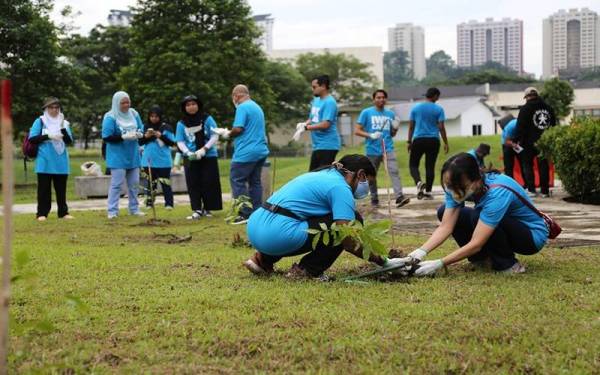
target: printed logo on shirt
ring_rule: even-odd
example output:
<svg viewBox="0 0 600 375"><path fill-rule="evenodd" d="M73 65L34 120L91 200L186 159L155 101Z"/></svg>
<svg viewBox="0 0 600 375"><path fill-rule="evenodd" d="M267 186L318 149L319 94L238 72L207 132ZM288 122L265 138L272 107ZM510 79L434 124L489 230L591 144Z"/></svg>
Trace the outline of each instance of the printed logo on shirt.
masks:
<svg viewBox="0 0 600 375"><path fill-rule="evenodd" d="M319 121L319 114L320 108L318 107L313 106L312 108L311 106L311 122L314 123L318 123Z"/></svg>
<svg viewBox="0 0 600 375"><path fill-rule="evenodd" d="M390 129L391 119L387 116L372 116L371 119L371 124L372 130L377 131L386 131Z"/></svg>
<svg viewBox="0 0 600 375"><path fill-rule="evenodd" d="M539 109L534 113L533 118L534 125L540 130L544 130L549 127L550 123L550 118L551 116L548 110L544 109Z"/></svg>

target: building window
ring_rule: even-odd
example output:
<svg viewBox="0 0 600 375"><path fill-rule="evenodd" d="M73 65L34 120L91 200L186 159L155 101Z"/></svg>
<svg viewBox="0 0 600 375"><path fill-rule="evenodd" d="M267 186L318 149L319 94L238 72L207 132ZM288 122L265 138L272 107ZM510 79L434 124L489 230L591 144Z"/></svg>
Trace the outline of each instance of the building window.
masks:
<svg viewBox="0 0 600 375"><path fill-rule="evenodd" d="M482 133L482 125L480 124L473 124L472 127L472 135L475 136L480 136Z"/></svg>

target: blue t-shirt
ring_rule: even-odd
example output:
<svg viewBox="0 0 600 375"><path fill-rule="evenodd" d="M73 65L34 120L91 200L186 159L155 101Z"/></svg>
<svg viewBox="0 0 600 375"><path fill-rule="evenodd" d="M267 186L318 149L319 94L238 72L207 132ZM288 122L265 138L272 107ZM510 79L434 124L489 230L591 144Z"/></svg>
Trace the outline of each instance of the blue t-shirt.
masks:
<svg viewBox="0 0 600 375"><path fill-rule="evenodd" d="M523 204L519 198L514 193L507 189L500 187L496 187L488 190L478 202L476 202L475 208L481 210L479 218L482 222L495 229L502 219L506 216L516 219L528 227L531 232L535 245L538 250L544 246L548 238L549 232L544 220L530 208ZM494 173L487 173L485 177L485 184L489 186L493 184L500 184L508 186L516 191L524 198L533 204L526 192L515 180L505 175ZM463 207L465 203L459 203L454 200L450 192L446 192L445 199L445 204L447 208Z"/></svg>
<svg viewBox="0 0 600 375"><path fill-rule="evenodd" d="M323 99L319 97L314 98L311 104L310 121L312 125L325 121L329 121L330 127L324 130L315 130L311 131L312 146L313 150L340 150L340 138L337 129L337 104L334 98L330 95L329 95Z"/></svg>
<svg viewBox="0 0 600 375"><path fill-rule="evenodd" d="M517 119L513 119L505 126L502 133L501 138L502 145L505 145L507 138L509 138L513 139L516 135L516 133Z"/></svg>
<svg viewBox="0 0 600 375"><path fill-rule="evenodd" d="M170 168L173 166L171 154L171 147L155 138L154 138L144 145L141 163L142 167L161 168ZM175 135L170 131L165 129L161 132L163 136L175 143Z"/></svg>
<svg viewBox="0 0 600 375"><path fill-rule="evenodd" d="M360 114L357 123L363 126L364 131L368 133L382 132L383 134L382 138L376 140L369 138L365 138L366 155L373 156L379 156L383 155L381 139L385 141L386 152L393 152L393 139L391 133L392 125L395 115L392 111L385 109L381 112L374 106L363 110Z"/></svg>
<svg viewBox="0 0 600 375"><path fill-rule="evenodd" d="M439 138L439 132L438 123L444 121L445 121L445 114L443 108L436 103L428 102L422 102L417 104L411 109L410 116L410 120L415 122L415 125L413 133L413 139L420 138Z"/></svg>
<svg viewBox="0 0 600 375"><path fill-rule="evenodd" d="M347 183L341 173L335 170L328 169L317 172L310 172L299 176L290 181L268 199L269 203L283 207L291 211L304 220L297 220L260 208L251 215L247 227L247 234L250 241L255 248L261 252L272 255L283 255L291 253L303 246L308 237L308 224L306 220L311 217L317 217L332 214L334 220L355 220L355 204L351 188Z"/></svg>
<svg viewBox="0 0 600 375"><path fill-rule="evenodd" d="M184 142L189 150L193 152L197 151L196 143L195 142L196 138L195 133L190 132L186 127L182 121L179 121L176 126L176 131L175 142ZM208 142L212 135L213 135L212 130L218 127L215 121L211 116L207 116L204 122L204 132L205 142ZM206 153L205 157L218 157L218 153L217 149L214 144Z"/></svg>
<svg viewBox="0 0 600 375"><path fill-rule="evenodd" d="M48 140L38 144L38 153L35 160L35 172L45 174L69 174L70 172L69 155L64 142L60 141L65 150L60 154L57 152L52 140ZM48 134L46 127L42 125L42 120L38 117L34 122L29 132L29 137L34 137ZM65 128L72 139L73 136L67 122L65 122Z"/></svg>
<svg viewBox="0 0 600 375"><path fill-rule="evenodd" d="M233 127L240 127L244 129L240 135L234 138L234 150L232 162L246 163L253 162L266 158L269 154L267 144L264 113L260 106L252 100L247 100L239 105L236 110Z"/></svg>
<svg viewBox="0 0 600 375"><path fill-rule="evenodd" d="M141 164L141 161L139 149L139 144L137 139L133 139L115 143L107 142L106 153L106 167L113 169L128 169L139 168ZM113 135L121 135L124 133L117 124L113 116L108 112L104 117L102 125L102 139ZM134 115L137 125L137 131L143 132L143 124L138 113L134 111Z"/></svg>

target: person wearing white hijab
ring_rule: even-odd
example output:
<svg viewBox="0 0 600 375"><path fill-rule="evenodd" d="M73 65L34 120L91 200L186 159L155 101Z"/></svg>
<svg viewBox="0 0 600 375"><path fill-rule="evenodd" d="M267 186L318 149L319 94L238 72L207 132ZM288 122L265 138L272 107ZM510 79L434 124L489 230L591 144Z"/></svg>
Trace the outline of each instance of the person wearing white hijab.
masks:
<svg viewBox="0 0 600 375"><path fill-rule="evenodd" d="M141 161L138 143L138 139L143 138L143 124L139 115L131 106L129 95L123 91L118 91L113 95L111 110L104 115L102 126L102 137L106 145L106 165L111 171L111 182L108 194L108 218L113 219L119 216L119 202L121 186L126 179L127 182L129 203L128 208L130 215L141 216L146 215L139 210L139 205L137 199Z"/></svg>
<svg viewBox="0 0 600 375"><path fill-rule="evenodd" d="M69 213L66 198L67 179L70 172L69 163L69 156L65 145L73 144L73 137L69 125L61 111L60 101L56 98L51 97L46 99L43 108L43 115L35 120L29 132L29 142L38 145L38 151L35 164L35 170L38 178L37 199L37 212L36 216L38 221L45 221L51 209L51 189L54 184L58 209L58 217L65 219L74 219Z"/></svg>

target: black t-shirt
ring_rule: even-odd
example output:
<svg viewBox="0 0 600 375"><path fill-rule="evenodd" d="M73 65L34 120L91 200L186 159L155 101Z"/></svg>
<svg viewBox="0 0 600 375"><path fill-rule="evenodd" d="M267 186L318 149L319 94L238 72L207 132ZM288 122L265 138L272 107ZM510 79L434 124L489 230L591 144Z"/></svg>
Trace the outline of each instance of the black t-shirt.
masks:
<svg viewBox="0 0 600 375"><path fill-rule="evenodd" d="M520 110L517 121L516 132L515 138L522 146L531 146L538 140L546 129L556 125L556 120L554 112L552 108L540 98L536 98L528 101Z"/></svg>

